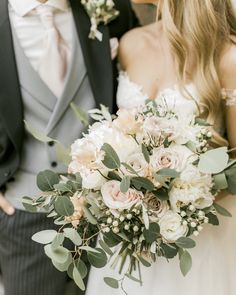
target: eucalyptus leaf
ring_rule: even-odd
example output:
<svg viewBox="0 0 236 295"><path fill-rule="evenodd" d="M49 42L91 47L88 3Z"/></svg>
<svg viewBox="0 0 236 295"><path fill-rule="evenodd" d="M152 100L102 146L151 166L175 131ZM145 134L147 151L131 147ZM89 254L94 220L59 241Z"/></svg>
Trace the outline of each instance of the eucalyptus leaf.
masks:
<svg viewBox="0 0 236 295"><path fill-rule="evenodd" d="M55 249L52 249L51 245L49 244L44 247L44 249L46 254L49 258L57 263L62 264L64 264L67 260L70 253L69 250L63 247L62 246Z"/></svg>
<svg viewBox="0 0 236 295"><path fill-rule="evenodd" d="M228 189L230 193L235 194L236 194L236 167L234 167L230 169L225 172L228 184Z"/></svg>
<svg viewBox="0 0 236 295"><path fill-rule="evenodd" d="M161 246L162 251L164 252L164 256L168 259L171 259L175 257L178 253L178 248L173 246L169 244L162 243Z"/></svg>
<svg viewBox="0 0 236 295"><path fill-rule="evenodd" d="M120 185L120 189L122 193L125 193L129 190L131 181L130 180L130 176L124 176L122 180Z"/></svg>
<svg viewBox="0 0 236 295"><path fill-rule="evenodd" d="M219 221L218 217L214 214L210 212L211 213L209 213L205 216L208 217L209 220L209 224L211 224L215 226L218 226L219 225Z"/></svg>
<svg viewBox="0 0 236 295"><path fill-rule="evenodd" d="M46 143L53 141L55 141L55 140L49 137L42 132L33 127L31 124L26 121L24 121L26 128L27 131L36 139L41 142Z"/></svg>
<svg viewBox="0 0 236 295"><path fill-rule="evenodd" d="M180 256L180 268L183 275L186 276L187 274L190 270L192 266L192 258L188 251L184 250Z"/></svg>
<svg viewBox="0 0 236 295"><path fill-rule="evenodd" d="M39 232L38 232L32 236L32 240L35 242L42 244L49 244L53 241L57 234L57 231L53 230L44 230Z"/></svg>
<svg viewBox="0 0 236 295"><path fill-rule="evenodd" d="M76 266L74 266L73 273L73 278L77 286L83 291L85 291L85 285L81 276Z"/></svg>
<svg viewBox="0 0 236 295"><path fill-rule="evenodd" d="M141 284L142 283L140 279L135 278L135 277L128 273L127 272L126 277L127 277L132 280Z"/></svg>
<svg viewBox="0 0 236 295"><path fill-rule="evenodd" d="M113 278L109 277L105 277L104 280L105 283L110 287L114 289L118 289L119 287L119 281Z"/></svg>
<svg viewBox="0 0 236 295"><path fill-rule="evenodd" d="M71 240L72 241L74 245L79 246L82 244L82 240L79 234L76 229L70 228L64 228L64 233L65 237Z"/></svg>
<svg viewBox="0 0 236 295"><path fill-rule="evenodd" d="M187 247L187 249L190 248L194 248L196 246L196 242L193 240L189 238L185 237L182 237L178 239L175 243L178 247L186 249Z"/></svg>
<svg viewBox="0 0 236 295"><path fill-rule="evenodd" d="M71 253L69 253L68 258L65 263L59 263L53 260L52 261L52 262L56 269L62 272L67 271L69 267L72 262L72 257Z"/></svg>
<svg viewBox="0 0 236 295"><path fill-rule="evenodd" d="M174 169L166 168L164 168L162 169L157 172L156 171L156 175L164 176L165 177L176 178L180 176L180 173L178 172Z"/></svg>
<svg viewBox="0 0 236 295"><path fill-rule="evenodd" d="M101 112L103 116L105 119L106 120L110 122L112 121L112 118L108 108L105 106L101 104L100 106L101 108Z"/></svg>
<svg viewBox="0 0 236 295"><path fill-rule="evenodd" d="M95 225L97 224L97 220L96 219L91 212L85 205L83 208L83 209L85 217L86 217L91 224Z"/></svg>
<svg viewBox="0 0 236 295"><path fill-rule="evenodd" d="M57 234L53 240L51 246L53 250L56 249L62 245L64 240L64 234L62 233L57 233Z"/></svg>
<svg viewBox="0 0 236 295"><path fill-rule="evenodd" d="M112 250L110 248L103 240L99 240L99 243L102 248L108 255L112 256L113 254Z"/></svg>
<svg viewBox="0 0 236 295"><path fill-rule="evenodd" d="M223 216L228 217L232 217L232 215L229 211L218 204L216 203L214 203L214 206L217 212Z"/></svg>
<svg viewBox="0 0 236 295"><path fill-rule="evenodd" d="M145 159L147 163L150 163L150 158L149 153L145 145L143 143L142 146L142 152Z"/></svg>
<svg viewBox="0 0 236 295"><path fill-rule="evenodd" d="M88 273L88 269L87 267L83 261L83 260L80 259L75 262L75 263L78 270L83 280L87 275Z"/></svg>
<svg viewBox="0 0 236 295"><path fill-rule="evenodd" d="M206 152L206 153L200 155L200 159L198 164L198 168L202 173L213 174L217 174L223 171L227 166L229 160L229 156L227 152L227 147L222 147L220 148L214 149Z"/></svg>
<svg viewBox="0 0 236 295"><path fill-rule="evenodd" d="M95 248L93 248L89 246L82 246L78 248L87 252L99 253L99 251Z"/></svg>
<svg viewBox="0 0 236 295"><path fill-rule="evenodd" d="M79 106L72 102L70 105L76 116L85 127L87 127L89 124L89 120L88 113L81 109Z"/></svg>
<svg viewBox="0 0 236 295"><path fill-rule="evenodd" d="M149 228L150 229L144 229L143 234L146 241L146 242L151 244L152 243L155 241L156 241L160 234L160 226L156 223L150 223Z"/></svg>
<svg viewBox="0 0 236 295"><path fill-rule="evenodd" d="M104 267L107 263L107 257L105 252L100 248L96 248L97 252L98 251L97 253L88 251L87 255L88 259L88 260L92 266L97 267L95 268L100 268Z"/></svg>
<svg viewBox="0 0 236 295"><path fill-rule="evenodd" d="M55 210L59 215L64 216L69 216L73 215L74 211L74 206L69 197L65 196L59 196L55 202Z"/></svg>
<svg viewBox="0 0 236 295"><path fill-rule="evenodd" d="M102 146L102 150L105 152L105 156L103 162L103 163L107 168L112 169L116 169L120 168L121 162L120 164L120 160L116 152L111 145L110 145L106 143Z"/></svg>
<svg viewBox="0 0 236 295"><path fill-rule="evenodd" d="M217 190L223 190L227 188L228 188L228 184L225 173L221 173L213 176L214 180L214 188Z"/></svg>
<svg viewBox="0 0 236 295"><path fill-rule="evenodd" d="M40 172L37 176L37 185L40 190L44 192L49 191L53 191L54 189L54 185L59 183L60 179L58 174L54 173L55 172L48 170L47 170Z"/></svg>
<svg viewBox="0 0 236 295"><path fill-rule="evenodd" d="M149 191L153 191L154 189L155 188L153 183L149 180L143 177L134 177L132 178L131 179L131 183L137 190L141 190L142 188Z"/></svg>

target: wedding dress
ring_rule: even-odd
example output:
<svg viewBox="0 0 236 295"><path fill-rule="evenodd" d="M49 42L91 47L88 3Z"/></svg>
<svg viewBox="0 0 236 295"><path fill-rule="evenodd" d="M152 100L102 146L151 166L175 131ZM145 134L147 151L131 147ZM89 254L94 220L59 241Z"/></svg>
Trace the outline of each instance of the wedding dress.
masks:
<svg viewBox="0 0 236 295"><path fill-rule="evenodd" d="M124 284L124 288L128 295L236 295L236 196L229 195L221 200L219 204L229 210L233 216L232 218L220 217L220 226L216 227L208 224L196 239L197 247L190 251L193 259L193 266L189 274L184 278L180 271L178 257L168 262L163 258L161 258L149 268L142 267L142 272L143 286L126 278ZM126 73L122 72L119 79L119 85L117 97L117 103L119 108L132 108L143 104L148 97L143 92L142 87L131 81ZM113 289L105 284L103 278L108 276L120 279L117 271L106 267L102 269L91 268L86 295L124 295L123 291L119 289ZM183 116L197 112L197 106L194 100L187 99L179 92L177 85L172 88L165 89L156 97L159 102L164 99L166 104L171 104ZM236 91L230 91L222 90L222 98L226 100L226 104L231 105L236 105ZM185 86L192 96L197 99L196 92L192 84ZM220 132L224 132L223 115L219 117L218 128Z"/></svg>

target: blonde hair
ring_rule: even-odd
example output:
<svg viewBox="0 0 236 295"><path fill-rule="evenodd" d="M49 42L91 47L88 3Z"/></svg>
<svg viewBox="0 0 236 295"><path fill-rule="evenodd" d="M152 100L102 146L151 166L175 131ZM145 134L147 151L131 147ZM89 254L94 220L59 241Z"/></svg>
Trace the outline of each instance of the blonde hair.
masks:
<svg viewBox="0 0 236 295"><path fill-rule="evenodd" d="M233 10L231 0L161 0L159 3L159 15L162 21L164 30L166 32L176 64L179 84L183 90L186 82L186 76L189 56L191 52L191 59L195 61L194 69L191 75L191 80L195 85L200 96L200 115L207 119L210 124L215 126L217 117L221 111L222 103L221 88L219 76L219 67L220 59L226 43L231 42L231 35L236 35L236 17ZM216 132L214 134L214 143L218 145L224 145L228 143Z"/></svg>

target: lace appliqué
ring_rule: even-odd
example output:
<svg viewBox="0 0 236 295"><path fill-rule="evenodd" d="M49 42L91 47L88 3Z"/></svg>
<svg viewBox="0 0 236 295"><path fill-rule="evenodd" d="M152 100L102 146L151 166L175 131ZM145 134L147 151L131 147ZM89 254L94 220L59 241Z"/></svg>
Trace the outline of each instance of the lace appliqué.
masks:
<svg viewBox="0 0 236 295"><path fill-rule="evenodd" d="M236 106L236 89L222 89L222 97L225 101L226 102L226 106Z"/></svg>

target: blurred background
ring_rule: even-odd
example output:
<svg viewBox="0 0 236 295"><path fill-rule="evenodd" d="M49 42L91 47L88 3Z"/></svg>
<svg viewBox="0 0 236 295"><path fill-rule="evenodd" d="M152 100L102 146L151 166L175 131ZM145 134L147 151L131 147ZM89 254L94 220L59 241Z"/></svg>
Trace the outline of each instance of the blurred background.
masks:
<svg viewBox="0 0 236 295"><path fill-rule="evenodd" d="M142 25L145 25L153 22L154 20L155 22L156 14L156 10L155 6L148 4L150 5L141 5L133 4L134 9L140 20Z"/></svg>

